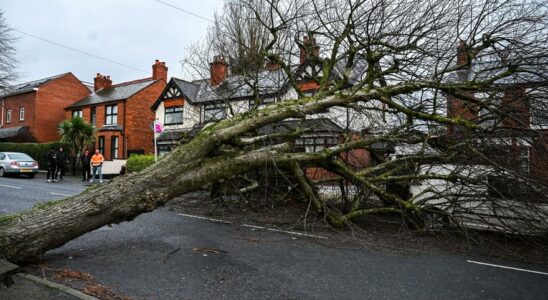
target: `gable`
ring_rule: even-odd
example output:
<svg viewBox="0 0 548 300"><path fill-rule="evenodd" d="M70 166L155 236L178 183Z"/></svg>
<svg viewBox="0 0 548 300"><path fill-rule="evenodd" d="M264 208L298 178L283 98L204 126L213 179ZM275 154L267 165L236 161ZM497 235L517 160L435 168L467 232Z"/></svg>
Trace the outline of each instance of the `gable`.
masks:
<svg viewBox="0 0 548 300"><path fill-rule="evenodd" d="M184 103L187 98L186 96L179 86L175 81L173 77L167 84L164 88L162 92L151 108L152 110L156 110L160 104L160 103L164 102L164 106L179 106L184 105Z"/></svg>
<svg viewBox="0 0 548 300"><path fill-rule="evenodd" d="M296 72L295 77L298 82L301 81L320 80L323 75L323 73L322 66L319 64L315 64L309 61L307 61L307 62L299 67Z"/></svg>
<svg viewBox="0 0 548 300"><path fill-rule="evenodd" d="M178 87L176 85L172 84L171 86L167 87L166 88L164 91L162 96L160 97L164 100L178 98L182 97L182 93Z"/></svg>

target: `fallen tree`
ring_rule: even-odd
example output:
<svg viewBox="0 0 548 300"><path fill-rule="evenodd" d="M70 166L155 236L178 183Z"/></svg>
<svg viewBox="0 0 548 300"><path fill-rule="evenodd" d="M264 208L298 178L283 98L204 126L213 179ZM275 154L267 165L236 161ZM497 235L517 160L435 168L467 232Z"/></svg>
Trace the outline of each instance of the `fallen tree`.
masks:
<svg viewBox="0 0 548 300"><path fill-rule="evenodd" d="M466 117L466 113L451 115L442 103L452 97L468 105L485 108L490 116L506 117L500 106L486 102L487 96L470 96L479 91L489 94L492 89L505 89L504 80L515 88L515 76L532 73L538 75L527 82L532 90L545 83L544 67L538 63L546 60L546 6L511 1L502 6L496 1L473 1L457 4L450 1L438 1L421 8L408 1L387 4L383 1L361 1L356 3L329 1L302 13L305 5L299 1L271 1L266 18L259 10L255 16L270 31L272 42L262 50L261 55L278 64L286 73L289 84L299 93L290 54L285 60L273 47L281 34L299 33L304 21L308 32L313 32L331 47L328 58L319 61L323 76L313 78L319 85L314 95L285 101L233 116L205 127L189 142L181 145L155 164L141 172L115 178L108 185L92 187L81 194L66 199L43 203L20 213L0 217L0 254L16 264L34 261L44 253L88 232L106 225L129 221L142 213L151 211L175 197L204 187L216 182L245 174L266 164L274 165L291 173L304 200L335 225L342 225L357 217L375 213L399 213L408 224L421 227L426 216L439 215L452 219L456 213L466 218L479 203L501 203L487 200L485 190L474 190L478 185L487 183L486 177L495 174L509 178L525 178L532 189L542 189L544 184L512 169L486 153L492 147L501 147L493 137L495 133L512 131L518 139L528 139L521 127L482 127L481 122ZM287 133L258 134L262 127L289 119L295 120L328 114L334 108L351 109L365 119L390 119L380 131L372 121L361 132L351 131L340 144L314 152L296 150L295 142L305 132L300 129ZM343 180L368 193L366 197L355 197L346 211L332 209L319 195L315 182L306 176L307 167L320 167L333 173L336 180ZM385 148L405 147L414 150L357 170L346 163L344 156L357 149L375 152L380 144ZM510 52L536 54L516 59L503 58L482 67L487 76L468 76L459 80L447 80L447 76L470 70L474 59ZM546 220L547 211L538 210L534 203L524 202L525 209L512 210L512 216L526 216ZM404 186L425 184L421 191L410 197L390 190L389 184ZM466 39L463 62L454 63L454 47L464 35ZM366 66L358 82L349 83L349 73L360 63ZM342 60L345 72L335 79L331 75ZM381 199L383 205L371 206L371 198ZM529 229L542 228L543 224L528 222ZM486 25L484 15L499 18ZM445 171L430 171L441 165L446 166ZM447 128L460 134L443 135ZM478 161L487 168L471 168ZM253 3L241 2L253 11ZM467 30L455 29L457 24L463 25Z"/></svg>

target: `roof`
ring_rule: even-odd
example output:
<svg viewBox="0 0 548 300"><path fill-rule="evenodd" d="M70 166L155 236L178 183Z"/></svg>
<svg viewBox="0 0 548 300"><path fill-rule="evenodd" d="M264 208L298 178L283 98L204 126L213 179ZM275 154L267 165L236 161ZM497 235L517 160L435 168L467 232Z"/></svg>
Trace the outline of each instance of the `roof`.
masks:
<svg viewBox="0 0 548 300"><path fill-rule="evenodd" d="M272 97L283 94L286 89L288 81L286 74L281 69L276 70L264 70L253 76L236 75L228 76L223 83L216 86L211 86L208 79L193 81L191 86L188 82L180 87L187 89L181 91L189 97L189 102L194 103L203 103L221 101L219 100L227 101L251 99L257 96L261 98Z"/></svg>
<svg viewBox="0 0 548 300"><path fill-rule="evenodd" d="M166 91L172 86L176 86L182 93L186 101L193 104L199 104L223 101L229 101L253 99L257 96L262 99L282 95L289 89L288 78L282 70L264 70L255 75L231 75L226 78L224 82L216 86L211 86L209 79L205 79L192 81L188 81L172 77L161 95L151 108L155 110L162 101Z"/></svg>
<svg viewBox="0 0 548 300"><path fill-rule="evenodd" d="M492 79L505 72L512 66L518 67L518 71L508 76L495 80L493 86L502 86L528 84L545 84L548 80L548 61L545 57L515 58L510 58L505 60L495 57L484 57L472 60L469 68L464 68L450 73L446 76L445 81L451 83L471 81L483 81Z"/></svg>
<svg viewBox="0 0 548 300"><path fill-rule="evenodd" d="M222 101L229 101L253 99L257 96L261 99L276 97L284 94L290 89L289 79L285 71L280 68L278 69L266 69L262 70L256 74L238 75L230 75L220 84L216 86L211 86L209 79L205 79L189 81L172 77L166 86L163 92L151 108L155 111L163 100L167 92L171 87L176 86L183 95L186 101L192 104L197 104L212 103ZM336 80L343 78L343 74L348 74L348 84L353 85L360 81L367 70L367 61L360 57L355 59L353 66L350 70L346 70L347 61L344 58L336 62L331 77ZM292 71L298 81L320 77L323 69L321 65L308 59L302 64L292 67Z"/></svg>
<svg viewBox="0 0 548 300"><path fill-rule="evenodd" d="M8 87L4 90L0 90L0 97L6 97L18 94L29 92L52 80L59 78L72 73L68 72L41 79L14 85Z"/></svg>
<svg viewBox="0 0 548 300"><path fill-rule="evenodd" d="M348 83L351 87L361 81L367 71L368 64L366 59L357 56L353 62L353 66L348 71L346 66L347 62L346 57L341 58L334 65L330 77L331 80L341 80L346 73L348 77ZM293 72L297 81L307 81L316 78L321 78L323 74L323 67L321 64L309 59L307 59L304 63L297 66Z"/></svg>
<svg viewBox="0 0 548 300"><path fill-rule="evenodd" d="M173 131L165 131L160 134L157 139L157 141L177 141L181 139L184 136L185 132L186 131L180 130L175 130Z"/></svg>
<svg viewBox="0 0 548 300"><path fill-rule="evenodd" d="M147 78L139 80L113 85L108 88L104 88L99 90L95 92L83 99L67 107L67 109L75 108L92 105L110 102L114 101L127 99L152 84L156 81L150 78Z"/></svg>
<svg viewBox="0 0 548 300"><path fill-rule="evenodd" d="M10 138L15 137L22 134L26 133L28 130L28 126L17 126L13 127L5 128L0 128L0 139Z"/></svg>

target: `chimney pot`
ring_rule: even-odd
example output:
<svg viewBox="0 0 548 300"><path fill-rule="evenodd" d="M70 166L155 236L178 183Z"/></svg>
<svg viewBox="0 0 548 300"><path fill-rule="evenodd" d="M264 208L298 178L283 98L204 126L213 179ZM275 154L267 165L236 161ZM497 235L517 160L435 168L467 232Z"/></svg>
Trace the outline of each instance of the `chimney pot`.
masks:
<svg viewBox="0 0 548 300"><path fill-rule="evenodd" d="M100 73L97 73L96 77L94 79L94 91L97 91L104 88L108 88L112 86L112 81L110 78L110 76L101 75Z"/></svg>

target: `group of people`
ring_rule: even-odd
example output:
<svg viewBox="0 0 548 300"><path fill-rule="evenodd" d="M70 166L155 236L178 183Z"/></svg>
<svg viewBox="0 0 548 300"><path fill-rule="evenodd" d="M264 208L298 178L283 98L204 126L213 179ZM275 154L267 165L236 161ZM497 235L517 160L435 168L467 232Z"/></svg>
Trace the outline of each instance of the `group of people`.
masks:
<svg viewBox="0 0 548 300"><path fill-rule="evenodd" d="M89 150L85 150L80 159L81 159L83 171L83 181L88 181L93 183L97 173L99 176L99 182L103 183L102 171L102 167L104 160L103 156L97 148L92 156ZM47 182L57 182L58 175L60 180L64 179L67 157L66 153L61 146L58 150L51 148L47 155L48 168L47 169Z"/></svg>
<svg viewBox="0 0 548 300"><path fill-rule="evenodd" d="M51 148L47 155L48 168L47 169L47 182L56 182L59 175L59 180L63 180L65 169L66 164L67 156L62 147L57 150L55 148Z"/></svg>

